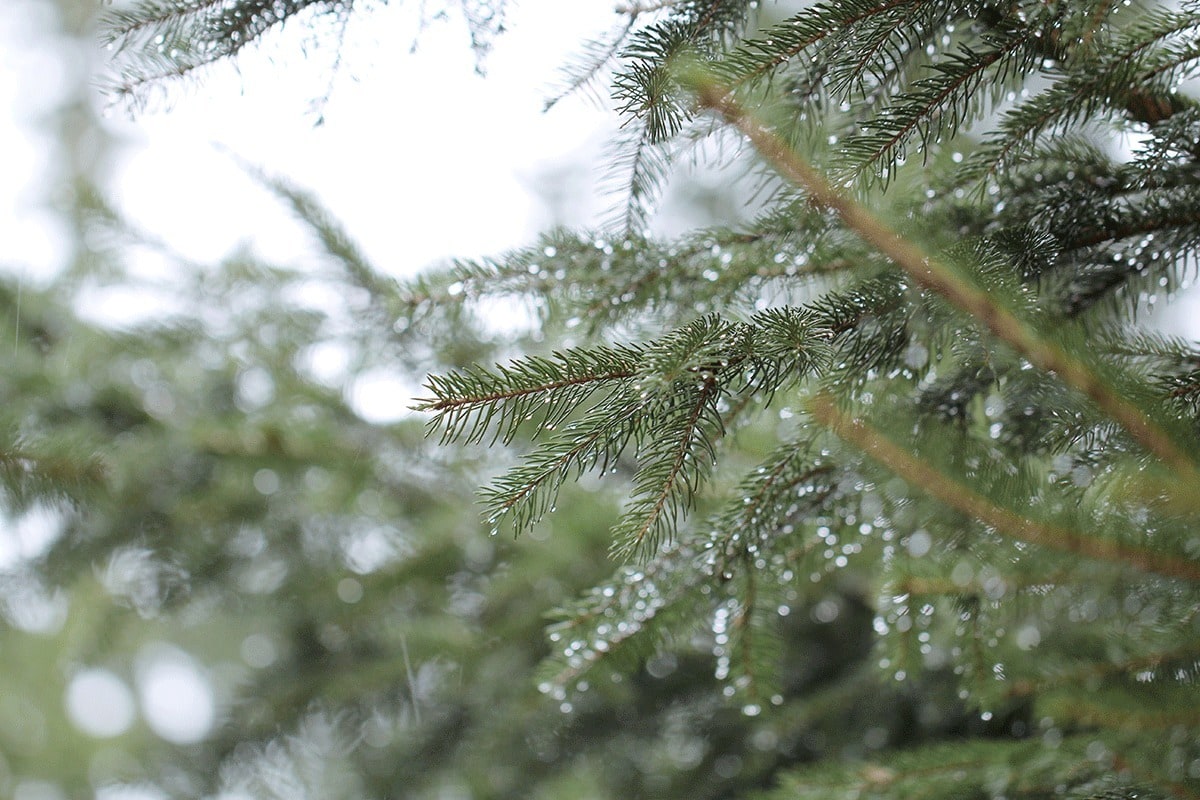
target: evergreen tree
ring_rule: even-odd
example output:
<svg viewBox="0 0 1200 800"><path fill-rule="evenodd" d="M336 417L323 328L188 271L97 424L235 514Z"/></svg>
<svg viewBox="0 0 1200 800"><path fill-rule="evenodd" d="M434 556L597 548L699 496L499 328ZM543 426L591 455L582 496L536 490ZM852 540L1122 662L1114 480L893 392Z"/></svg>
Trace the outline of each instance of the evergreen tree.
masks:
<svg viewBox="0 0 1200 800"><path fill-rule="evenodd" d="M571 587L595 581L556 611L536 686L548 698L527 701L528 757L554 764L565 747L574 766L551 781L494 741L472 794L526 795L532 782L550 796L689 793L816 797L1192 797L1200 794L1200 465L1200 349L1136 323L1139 309L1168 300L1193 277L1200 240L1200 111L1187 83L1200 68L1200 6L1145 3L821 2L769 23L756 1L686 0L622 7L625 22L568 75L569 87L612 76L610 96L625 119L624 209L612 230L556 233L501 259L459 264L403 285L379 277L306 195L274 182L365 298L361 326L389 343L363 349L386 359L427 351L437 370L421 403L452 457L514 462L482 494L487 527L535 531L624 495L606 546L618 563L612 578L597 578L595 557L558 541L519 543L507 572L475 560L470 580L531 582L539 549L581 557ZM261 739L314 718L310 699L365 715L399 690L415 715L420 694L406 667L404 632L362 613L339 625L326 609L301 614L337 628L293 629L290 667L245 697L263 701ZM228 2L138 4L109 18L133 93L235 53L295 14L351 14L350 4ZM203 575L229 572L227 531L265 512L221 502L222 469L255 475L264 454L343 453L327 462L335 484L354 497L353 425L296 427L317 400L302 384L259 419L261 437L210 440L235 448L182 483L231 513L179 558ZM380 777L343 791L390 797L438 774L452 747L509 718L487 718L502 691L526 698L482 669L463 678L465 698L409 730L391 752L408 753L410 768L358 748L325 747L321 763L358 762L352 773ZM663 242L646 228L654 201L674 164L712 142L736 145L762 208L743 221ZM520 343L525 353L495 352L470 334L492 298L525 299L538 313L539 330ZM210 756L232 769L303 763L303 737L277 739L246 760L255 727L242 715ZM69 484L51 460L23 459L5 473L12 499ZM94 509L63 541L63 554L84 554L130 522ZM320 546L311 516L290 496L264 540ZM154 533L180 530L191 505L169 503L141 526L149 553L180 545ZM284 555L294 599L312 590L315 552ZM385 606L415 578L391 568L363 596ZM481 43L503 7L465 3ZM641 767L626 773L579 755L594 747ZM269 359L297 353L295 340L265 339ZM709 664L722 689L694 680L693 664ZM332 441L301 442L296 430L339 431ZM636 748L643 718L662 749ZM331 537L354 527L341 517L322 529ZM411 477L398 498L423 491ZM385 503L368 515L400 514Z"/></svg>

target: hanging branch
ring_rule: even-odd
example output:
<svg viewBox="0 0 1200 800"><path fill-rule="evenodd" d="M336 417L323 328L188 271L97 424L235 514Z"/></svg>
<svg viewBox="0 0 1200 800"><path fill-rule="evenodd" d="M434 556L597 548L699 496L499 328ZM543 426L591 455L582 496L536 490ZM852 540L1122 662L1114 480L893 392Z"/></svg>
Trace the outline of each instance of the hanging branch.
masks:
<svg viewBox="0 0 1200 800"><path fill-rule="evenodd" d="M761 153L783 175L809 192L814 200L834 210L847 226L893 261L918 283L938 294L985 325L993 333L1041 369L1057 374L1065 383L1084 393L1112 418L1121 424L1137 441L1195 487L1200 485L1200 473L1192 459L1176 444L1171 435L1145 415L1141 409L1117 393L1080 360L1054 342L1039 335L984 290L971 284L951 268L882 222L865 207L839 191L774 133L755 120L727 91L705 76L697 76L696 85L700 106L714 110L744 133Z"/></svg>
<svg viewBox="0 0 1200 800"><path fill-rule="evenodd" d="M1004 74L1021 71L1021 60L1030 61L1037 56L1027 45L1035 32L1029 27L1019 33L984 40L989 49L976 52L964 46L945 63L934 65L935 74L914 83L915 91L897 98L897 104L884 109L879 116L863 125L870 132L852 137L844 145L843 152L859 171L885 161L882 173L885 179L890 176L910 137L915 134L920 137L923 146L947 128L954 130L972 114L981 92L994 95L1004 88ZM988 90L982 87L986 76L998 72Z"/></svg>
<svg viewBox="0 0 1200 800"><path fill-rule="evenodd" d="M701 385L686 405L687 413L674 430L659 431L660 435L668 432L674 436L663 443L658 438L650 443L651 456L646 467L639 470L635 491L636 499L614 531L613 552L620 557L628 557L639 551L653 551L683 510L689 507L704 473L705 461L711 463L713 443L722 432L715 402L721 387L714 374L703 376Z"/></svg>
<svg viewBox="0 0 1200 800"><path fill-rule="evenodd" d="M627 22L605 39L599 39L588 42L583 53L578 58L578 62L565 70L565 82L544 103L543 110L548 111L565 98L589 86L616 57L634 29L641 9L630 9Z"/></svg>
<svg viewBox="0 0 1200 800"><path fill-rule="evenodd" d="M549 428L575 410L600 386L633 379L641 354L639 347L578 349L557 353L551 358L531 357L489 370L477 366L454 374L429 376L427 387L434 397L418 400L413 410L435 412L431 425L443 429L443 442L459 439L467 442L480 441L494 421L496 425L496 438L506 443L511 440L522 423L539 414L541 429Z"/></svg>
<svg viewBox="0 0 1200 800"><path fill-rule="evenodd" d="M811 402L811 412L818 421L904 479L946 505L972 517L1016 540L1118 564L1131 566L1143 571L1200 583L1200 563L1186 558L1171 557L1156 550L1110 541L1102 541L1062 527L1034 521L999 506L965 485L947 476L892 442L861 420L852 418L838 410L830 397L822 393Z"/></svg>

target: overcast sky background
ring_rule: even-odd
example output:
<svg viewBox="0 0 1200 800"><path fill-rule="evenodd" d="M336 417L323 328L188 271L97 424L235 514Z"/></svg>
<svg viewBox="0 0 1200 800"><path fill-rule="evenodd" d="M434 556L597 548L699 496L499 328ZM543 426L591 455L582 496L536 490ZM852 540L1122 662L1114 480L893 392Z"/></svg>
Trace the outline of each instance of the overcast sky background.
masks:
<svg viewBox="0 0 1200 800"><path fill-rule="evenodd" d="M344 223L379 267L394 274L409 274L442 258L493 253L524 243L548 224L592 222L606 201L597 196L573 205L565 218L550 218L539 195L557 190L545 180L554 170L596 159L615 124L611 115L576 97L543 114L542 110L557 71L584 39L606 31L616 21L612 3L601 0L525 0L512 6L507 33L498 38L479 76L464 22L454 15L418 30L414 3L378 6L356 16L349 27L343 61L319 126L311 107L328 85L333 47L305 48L307 32L294 24L259 50L209 72L199 86L171 94L170 107L130 117L121 107L109 109L108 126L127 144L111 182L113 197L134 222L194 261L214 261L244 241L271 260L302 258L307 246L276 201L252 182L216 145L315 192ZM0 119L0 150L11 167L0 184L0 232L4 233L3 261L21 263L33 278L53 272L63 259L48 214L36 211L54 157L33 123L71 89L71 70L87 69L87 53L65 54L45 47L45 20L34 1L14 0L18 12L0 17L0 101L10 113Z"/></svg>
<svg viewBox="0 0 1200 800"><path fill-rule="evenodd" d="M486 60L487 77L479 76L464 22L455 15L418 30L418 3L375 5L351 18L342 64L319 126L311 102L327 93L333 47L307 47L308 30L294 24L264 46L207 73L198 87L171 93L169 107L131 117L123 108L109 108L107 124L124 144L109 187L113 199L135 224L192 261L213 262L241 243L277 264L303 262L312 245L278 201L243 173L226 151L314 192L337 216L380 270L403 276L450 257L495 254L524 243L552 224L594 225L613 200L598 189L606 146L616 129L615 116L576 96L543 113L543 107L562 66L584 42L617 24L613 0L522 0L510 4L508 27ZM0 153L6 153L0 189L0 262L17 266L29 281L55 273L66 255L53 215L45 210L55 154L35 122L76 85L71 72L103 70L105 53L47 47L45 6L35 0L6 0L15 13L0 14L0 101L9 113L0 117ZM551 213L546 197L569 197ZM1181 310L1174 320L1186 322L1192 313Z"/></svg>

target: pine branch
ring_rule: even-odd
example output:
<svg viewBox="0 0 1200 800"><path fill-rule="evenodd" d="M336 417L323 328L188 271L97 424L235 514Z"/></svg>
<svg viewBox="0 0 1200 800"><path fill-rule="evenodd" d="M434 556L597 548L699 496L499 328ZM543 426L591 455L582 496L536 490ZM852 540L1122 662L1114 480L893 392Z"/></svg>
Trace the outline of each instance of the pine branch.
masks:
<svg viewBox="0 0 1200 800"><path fill-rule="evenodd" d="M881 174L885 183L894 171L896 163L904 158L907 142L915 133L920 139L920 150L926 150L931 139L939 140L955 133L960 126L983 111L985 99L993 99L1004 90L1008 73L1022 74L1039 55L1027 46L1035 34L1035 28L1029 26L1010 34L984 40L989 49L977 51L964 46L947 61L931 66L936 75L914 82L914 91L900 96L877 117L861 125L868 132L849 138L843 146L841 154L857 172L882 164ZM996 73L983 98L979 97L984 80L992 72Z"/></svg>
<svg viewBox="0 0 1200 800"><path fill-rule="evenodd" d="M1090 537L1077 532L1028 519L999 506L961 483L950 478L891 442L861 420L853 419L839 411L827 395L814 398L810 411L818 421L904 479L941 502L1017 540L1120 565L1128 565L1143 571L1188 581L1200 581L1200 563L1185 556L1173 556L1159 550Z"/></svg>
<svg viewBox="0 0 1200 800"><path fill-rule="evenodd" d="M599 74L613 64L633 31L639 14L646 10L634 7L627 12L629 17L625 23L605 38L591 41L586 44L583 53L576 58L576 63L564 68L565 84L554 92L545 102L544 110L548 111L563 99L585 88L598 79Z"/></svg>
<svg viewBox="0 0 1200 800"><path fill-rule="evenodd" d="M496 426L495 441L510 442L522 424L537 417L539 430L550 428L580 406L597 390L610 384L620 385L634 378L642 355L641 348L627 346L620 348L575 349L556 353L550 358L531 357L491 371L478 367L442 376L430 376L426 386L434 396L417 401L414 410L435 412L430 425L443 428L442 442L461 440L468 443L480 441L492 424Z"/></svg>
<svg viewBox="0 0 1200 800"><path fill-rule="evenodd" d="M1085 394L1151 452L1172 468L1191 486L1200 486L1200 474L1191 458L1176 445L1174 438L1136 406L1101 380L1088 366L1053 341L1043 338L985 291L968 283L946 264L935 259L879 221L866 208L834 189L827 181L775 135L749 116L729 93L706 78L700 78L698 88L700 105L715 110L736 126L782 174L810 192L815 200L834 210L849 228L890 258L916 282L936 292L984 324L990 331L1042 369L1055 373L1062 380Z"/></svg>
<svg viewBox="0 0 1200 800"><path fill-rule="evenodd" d="M1153 48L1198 27L1193 15L1158 12L1143 24L1115 35L1115 41L1096 46L1100 56L1067 66L1058 82L1006 114L997 133L967 161L964 175L967 179L983 181L997 174L1000 169L1009 165L1044 133L1084 120L1092 121L1131 102L1156 70L1170 71L1186 62L1187 56L1165 57Z"/></svg>

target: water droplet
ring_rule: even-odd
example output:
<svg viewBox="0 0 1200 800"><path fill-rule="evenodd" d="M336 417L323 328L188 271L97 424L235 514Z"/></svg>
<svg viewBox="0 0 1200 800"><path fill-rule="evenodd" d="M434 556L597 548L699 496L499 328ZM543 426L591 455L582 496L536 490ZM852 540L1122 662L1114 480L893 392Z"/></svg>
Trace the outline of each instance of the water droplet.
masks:
<svg viewBox="0 0 1200 800"><path fill-rule="evenodd" d="M909 536L906 542L907 549L910 556L919 558L927 554L931 548L932 544L932 538L928 532L922 529L919 529Z"/></svg>
<svg viewBox="0 0 1200 800"><path fill-rule="evenodd" d="M906 365L914 369L918 369L923 367L929 362L929 351L923 345L918 342L911 342L904 353L904 361Z"/></svg>

